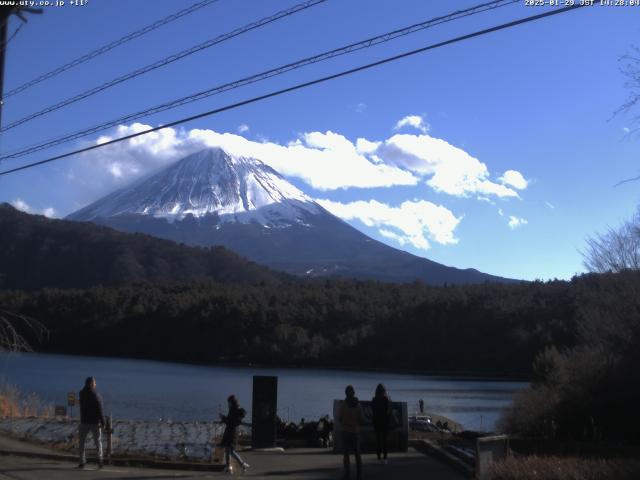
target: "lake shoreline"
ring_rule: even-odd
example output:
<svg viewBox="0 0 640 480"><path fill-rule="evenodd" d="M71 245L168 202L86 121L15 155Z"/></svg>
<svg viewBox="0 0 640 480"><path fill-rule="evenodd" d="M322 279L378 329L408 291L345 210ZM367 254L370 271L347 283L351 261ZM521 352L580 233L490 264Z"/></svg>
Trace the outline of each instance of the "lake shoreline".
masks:
<svg viewBox="0 0 640 480"><path fill-rule="evenodd" d="M470 430L493 429L501 414L510 406L514 394L529 387L527 383L498 380L479 380L418 375L407 372L400 373L385 373L375 370L278 368L251 365L215 366L113 357L101 357L40 353L24 353L0 356L0 371L7 385L13 385L20 391L36 395L45 402L59 406L67 405L68 392L77 392L88 375L98 379L98 388L108 409L116 418L191 420L206 421L225 411L228 394L236 394L250 417L253 377L259 374L278 377L277 414L286 421L321 417L332 412L335 399L344 399L344 387L350 384L354 386L359 397L364 400L372 398L376 384L383 383L394 401L406 402L410 416L417 413L421 399L426 411L452 419Z"/></svg>
<svg viewBox="0 0 640 480"><path fill-rule="evenodd" d="M48 351L33 351L34 354L110 359L142 361L204 367L217 367L241 369L249 368L266 370L270 369L327 371L365 373L375 373L423 376L441 380L451 379L457 381L484 381L507 382L529 382L533 379L528 375L512 376L474 372L449 372L414 369L372 368L329 365L325 366L301 364L294 365L288 364L262 364L235 362L196 362L171 359L162 359L147 357L110 356Z"/></svg>

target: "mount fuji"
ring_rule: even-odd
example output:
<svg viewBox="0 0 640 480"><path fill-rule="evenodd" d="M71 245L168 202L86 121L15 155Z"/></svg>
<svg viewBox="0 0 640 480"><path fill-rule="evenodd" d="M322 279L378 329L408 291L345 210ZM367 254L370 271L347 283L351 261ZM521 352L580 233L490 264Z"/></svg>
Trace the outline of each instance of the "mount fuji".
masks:
<svg viewBox="0 0 640 480"><path fill-rule="evenodd" d="M249 259L273 268L302 276L322 276L329 275L399 282L420 280L430 284L457 283L474 283L510 280L485 274L473 269L458 269L440 264L391 247L372 239L333 215L258 159L232 155L219 148L209 148L185 157L161 171L110 194L68 216L68 220L87 221L108 226L122 231L144 233L190 245L210 246L221 245Z"/></svg>

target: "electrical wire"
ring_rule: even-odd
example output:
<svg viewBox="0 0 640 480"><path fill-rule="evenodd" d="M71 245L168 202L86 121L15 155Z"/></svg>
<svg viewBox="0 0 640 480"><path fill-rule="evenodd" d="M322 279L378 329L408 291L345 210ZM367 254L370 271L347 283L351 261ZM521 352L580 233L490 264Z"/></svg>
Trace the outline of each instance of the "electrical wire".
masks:
<svg viewBox="0 0 640 480"><path fill-rule="evenodd" d="M6 48L6 47L16 36L22 28L24 24L20 23L16 28L12 34L6 41L1 44L0 45L0 50ZM0 102L2 101L1 99Z"/></svg>
<svg viewBox="0 0 640 480"><path fill-rule="evenodd" d="M36 112L8 124L0 129L0 134L27 122L94 95L107 89L167 65L208 48L253 30L277 21L327 1L328 0L309 0L261 19L192 47L169 56L163 59L116 78Z"/></svg>
<svg viewBox="0 0 640 480"><path fill-rule="evenodd" d="M1 100L4 101L8 98L24 91L31 87L56 76L70 69L88 61L141 36L182 17L220 0L203 0L153 23L99 48L92 51L48 72L37 77L15 88L4 94Z"/></svg>
<svg viewBox="0 0 640 480"><path fill-rule="evenodd" d="M69 152L8 170L0 172L0 176L31 168L82 153L101 148L164 129L223 112L295 91L369 69L434 49L516 26L591 5L592 4L576 4L509 22L437 43L389 57L384 59L313 80L302 83L245 100L174 121L163 125L94 145Z"/></svg>
<svg viewBox="0 0 640 480"><path fill-rule="evenodd" d="M293 70L390 41L403 36L468 16L520 2L520 0L495 0L463 10L456 11L446 15L434 18L383 34L309 57L238 80L221 85L140 111L123 116L95 126L34 145L0 156L0 161L13 158L17 158L93 134L111 128L120 124L133 121L218 94L286 73Z"/></svg>

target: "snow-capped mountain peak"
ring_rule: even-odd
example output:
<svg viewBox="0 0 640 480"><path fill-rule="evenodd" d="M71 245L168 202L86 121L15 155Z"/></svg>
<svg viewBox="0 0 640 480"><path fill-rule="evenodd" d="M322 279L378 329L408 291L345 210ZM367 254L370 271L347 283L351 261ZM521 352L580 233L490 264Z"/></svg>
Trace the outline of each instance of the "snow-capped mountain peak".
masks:
<svg viewBox="0 0 640 480"><path fill-rule="evenodd" d="M245 223L256 222L268 226L282 226L304 223L305 215L322 213L322 209L319 205L266 164L255 158L232 155L220 148L209 148L185 157L157 173L119 190L72 214L69 218L79 220L91 220L129 214L144 215L165 218L169 221L181 220L188 215L199 217L217 214L222 222L232 221Z"/></svg>

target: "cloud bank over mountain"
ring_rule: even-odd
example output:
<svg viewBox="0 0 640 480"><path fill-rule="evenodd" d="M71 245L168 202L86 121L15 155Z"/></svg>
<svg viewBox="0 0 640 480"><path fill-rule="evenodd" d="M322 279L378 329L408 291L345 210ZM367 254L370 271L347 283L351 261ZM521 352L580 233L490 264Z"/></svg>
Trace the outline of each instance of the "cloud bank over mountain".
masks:
<svg viewBox="0 0 640 480"><path fill-rule="evenodd" d="M97 197L158 170L185 156L207 147L220 147L235 155L257 158L287 177L299 179L318 192L333 193L339 197L342 191L358 189L364 192L358 200L329 199L320 194L322 206L346 220L359 220L366 226L376 228L379 234L402 245L408 244L418 249L428 249L433 241L446 246L458 242L454 232L464 215L454 213L446 207L424 199L408 198L395 202L383 202L366 194L366 189L426 186L430 191L458 198L472 198L490 202L500 199L518 199L530 182L518 171L510 168L500 175L491 173L487 165L463 149L430 134L430 127L420 115L408 115L397 122L390 137L382 139L358 138L354 141L339 133L328 130L301 133L287 143L253 140L236 133L223 133L208 129L179 130L168 128L84 154L68 173L69 181L84 183L88 190ZM97 143L148 129L148 124L120 125L112 134L99 137ZM249 128L244 124L237 131L248 135ZM417 133L405 133L412 129Z"/></svg>
<svg viewBox="0 0 640 480"><path fill-rule="evenodd" d="M415 185L422 181L435 190L454 196L491 195L498 197L518 197L518 190L526 190L528 183L521 173L515 170L508 170L494 181L491 177L487 165L460 148L428 134L421 116L407 116L395 126L412 126L420 130L419 134L395 134L385 140L358 139L354 142L337 132L306 132L285 144L266 141L254 141L235 133L222 133L205 129L179 130L168 128L85 154L86 163L109 174L114 183L127 182L156 170L188 154L206 147L220 147L234 154L258 158L282 174L300 179L315 189L320 191L354 188L370 188ZM115 138L149 129L149 125L136 123L117 127L114 134L100 137L96 143L104 143Z"/></svg>

